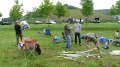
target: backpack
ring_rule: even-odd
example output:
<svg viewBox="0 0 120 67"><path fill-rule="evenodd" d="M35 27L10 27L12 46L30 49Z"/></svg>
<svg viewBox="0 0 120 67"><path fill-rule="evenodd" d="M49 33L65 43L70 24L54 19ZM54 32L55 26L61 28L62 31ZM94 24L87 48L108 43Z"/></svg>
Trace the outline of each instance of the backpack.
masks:
<svg viewBox="0 0 120 67"><path fill-rule="evenodd" d="M120 48L120 41L115 40L113 43L113 46L119 46Z"/></svg>
<svg viewBox="0 0 120 67"><path fill-rule="evenodd" d="M60 42L60 38L58 36L54 36L53 39L54 44L55 43L59 43Z"/></svg>

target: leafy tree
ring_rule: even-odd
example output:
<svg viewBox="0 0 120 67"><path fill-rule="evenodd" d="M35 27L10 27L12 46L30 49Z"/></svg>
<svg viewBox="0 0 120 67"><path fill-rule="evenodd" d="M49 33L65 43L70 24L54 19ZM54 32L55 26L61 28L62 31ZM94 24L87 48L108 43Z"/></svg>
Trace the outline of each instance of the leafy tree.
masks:
<svg viewBox="0 0 120 67"><path fill-rule="evenodd" d="M79 8L71 5L65 4L63 6L69 9L79 9Z"/></svg>
<svg viewBox="0 0 120 67"><path fill-rule="evenodd" d="M33 12L32 16L36 18L43 17L42 12L41 14L39 9L35 9Z"/></svg>
<svg viewBox="0 0 120 67"><path fill-rule="evenodd" d="M116 5L117 13L120 14L120 0L118 0L116 3Z"/></svg>
<svg viewBox="0 0 120 67"><path fill-rule="evenodd" d="M32 18L32 16L33 12L27 12L27 14L25 16L26 19Z"/></svg>
<svg viewBox="0 0 120 67"><path fill-rule="evenodd" d="M49 1L51 0L44 0L44 4L43 2L41 6L39 6L39 8L37 10L39 14L41 13L44 17L49 18L50 16L53 12L53 7L52 2Z"/></svg>
<svg viewBox="0 0 120 67"><path fill-rule="evenodd" d="M110 15L114 17L115 18L116 18L115 15L117 15L117 10L115 5L112 5L111 9L110 10ZM113 21L114 23L114 19L112 19Z"/></svg>
<svg viewBox="0 0 120 67"><path fill-rule="evenodd" d="M62 17L67 16L69 12L67 10L58 0L58 3L56 5L55 15L57 15L60 21L61 16Z"/></svg>
<svg viewBox="0 0 120 67"><path fill-rule="evenodd" d="M53 14L54 5L53 7L52 2L49 1L51 0L42 0L44 1L41 6L39 6L38 10L37 8L37 12L40 16L41 15L46 18L48 19L47 22L49 22L49 19L51 16L51 14ZM49 24L48 25L49 27Z"/></svg>
<svg viewBox="0 0 120 67"><path fill-rule="evenodd" d="M120 13L120 0L118 0L114 6L113 4L110 10L110 15L115 17L115 15L119 15Z"/></svg>
<svg viewBox="0 0 120 67"><path fill-rule="evenodd" d="M31 12L27 12L26 16L25 14L26 19L33 18L38 18L43 17L41 13L40 14L39 10L36 9L38 8L33 8L33 11Z"/></svg>
<svg viewBox="0 0 120 67"><path fill-rule="evenodd" d="M15 21L20 19L21 18L23 13L22 4L19 5L19 1L17 0L15 0L15 5L11 8L10 13L9 15L11 20L15 22Z"/></svg>
<svg viewBox="0 0 120 67"><path fill-rule="evenodd" d="M94 11L93 5L93 1L91 0L81 0L81 5L82 7L81 12L86 18L86 23L87 21L87 17L88 17L93 14L93 9Z"/></svg>
<svg viewBox="0 0 120 67"><path fill-rule="evenodd" d="M110 15L113 16L117 14L117 10L115 5L112 5L111 9L110 10Z"/></svg>
<svg viewBox="0 0 120 67"><path fill-rule="evenodd" d="M0 17L2 17L2 13L0 11Z"/></svg>

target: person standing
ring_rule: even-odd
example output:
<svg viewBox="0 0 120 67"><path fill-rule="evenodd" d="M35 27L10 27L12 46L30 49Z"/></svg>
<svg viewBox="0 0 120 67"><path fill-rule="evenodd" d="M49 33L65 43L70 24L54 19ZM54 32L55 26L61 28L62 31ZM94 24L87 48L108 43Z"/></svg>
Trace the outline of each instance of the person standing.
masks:
<svg viewBox="0 0 120 67"><path fill-rule="evenodd" d="M66 21L66 23L64 27L64 31L66 40L66 48L69 48L70 50L71 46L71 38L70 34L71 34L70 21Z"/></svg>
<svg viewBox="0 0 120 67"><path fill-rule="evenodd" d="M23 38L22 34L21 25L20 27L20 22L18 21L17 20L14 26L15 31L16 35L16 42L18 46L19 41L19 37L20 38L22 42L22 36Z"/></svg>
<svg viewBox="0 0 120 67"><path fill-rule="evenodd" d="M116 32L115 30L114 37L115 39L119 39L120 38L119 35L119 30L117 30Z"/></svg>
<svg viewBox="0 0 120 67"><path fill-rule="evenodd" d="M79 40L79 44L81 47L81 42L80 33L82 25L78 23L80 22L76 20L74 25L74 29L75 41L75 46L77 43L77 36Z"/></svg>

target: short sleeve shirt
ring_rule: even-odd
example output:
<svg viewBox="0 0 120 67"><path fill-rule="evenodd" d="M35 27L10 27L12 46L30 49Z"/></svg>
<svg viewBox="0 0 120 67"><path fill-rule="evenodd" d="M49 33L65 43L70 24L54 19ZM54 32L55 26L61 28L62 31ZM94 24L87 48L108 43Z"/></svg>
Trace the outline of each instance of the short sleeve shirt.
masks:
<svg viewBox="0 0 120 67"><path fill-rule="evenodd" d="M70 35L71 34L70 29L69 23L68 25L67 23L64 27L65 36L66 35Z"/></svg>

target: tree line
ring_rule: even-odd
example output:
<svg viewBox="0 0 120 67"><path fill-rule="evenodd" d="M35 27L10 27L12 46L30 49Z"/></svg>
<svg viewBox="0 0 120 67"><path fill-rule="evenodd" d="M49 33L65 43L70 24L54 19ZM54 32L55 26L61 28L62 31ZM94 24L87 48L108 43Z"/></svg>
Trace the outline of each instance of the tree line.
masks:
<svg viewBox="0 0 120 67"><path fill-rule="evenodd" d="M50 17L53 13L55 15L60 19L61 17L65 17L69 16L69 10L67 9L77 9L77 7L71 6L70 4L70 6L66 4L64 5L63 6L59 0L56 5L53 5L52 1L51 3L50 0L43 0L42 4L37 8L33 8L33 11L31 12L29 12L23 17L27 18L31 18L32 17L36 18L37 17L41 17L50 18ZM23 11L24 13L23 7L22 9L23 4L21 4L20 5L19 0L15 0L15 4L14 5L10 10L9 16L11 17L9 17L14 23L16 20L20 20L23 16ZM92 14L93 12L92 13L93 9L92 10L91 7L93 8L93 6L93 2L91 1L93 0L82 0L81 6L82 4L83 8L90 8L89 11L90 10L89 12L84 11L87 9L81 9L83 10L82 14L83 12L83 15L88 16ZM88 4L90 5L89 6L90 7L83 7L87 5L84 4ZM1 12L0 14L0 18L2 16ZM88 3L92 3L91 5Z"/></svg>
<svg viewBox="0 0 120 67"><path fill-rule="evenodd" d="M47 18L49 19L51 15L56 15L59 19L60 21L61 19L61 17L68 17L70 13L69 10L70 9L80 9L78 8L70 5L64 4L63 6L59 0L56 5L53 5L53 2L50 2L50 0L43 0L43 1L39 7L37 8L33 8L33 11L27 13L24 17L27 18L35 18L42 17ZM15 4L14 5L10 10L9 16L10 16L9 18L14 22L17 20L21 20L21 19L23 16L23 11L24 13L23 7L22 9L23 4L21 4L20 5L19 0L15 0ZM93 15L94 9L93 4L94 6L93 0L81 0L80 4L81 6L80 12L81 12L84 17L86 17L86 21L87 23L87 18L89 18L89 16ZM118 0L115 5L112 6L110 11L110 15L115 15L120 13L120 0ZM2 17L2 13L0 13L0 17Z"/></svg>
<svg viewBox="0 0 120 67"><path fill-rule="evenodd" d="M120 0L118 0L114 6L113 4L110 10L110 14L111 16L120 15Z"/></svg>

